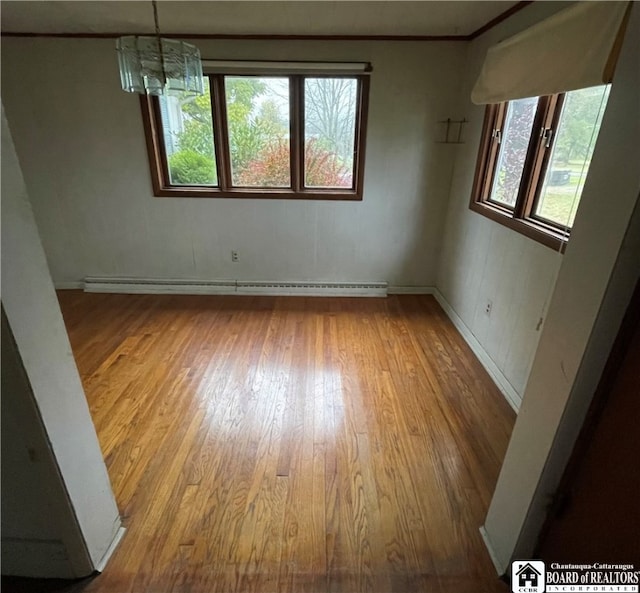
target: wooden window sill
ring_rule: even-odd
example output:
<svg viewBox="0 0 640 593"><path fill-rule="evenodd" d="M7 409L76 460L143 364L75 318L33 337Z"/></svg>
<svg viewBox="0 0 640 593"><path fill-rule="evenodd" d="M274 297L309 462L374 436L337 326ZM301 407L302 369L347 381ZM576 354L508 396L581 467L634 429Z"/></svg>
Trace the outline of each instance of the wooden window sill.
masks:
<svg viewBox="0 0 640 593"><path fill-rule="evenodd" d="M220 198L243 199L278 199L301 200L327 200L362 201L362 194L352 190L311 190L299 191L283 189L247 188L236 188L227 190L205 187L201 188L189 187L166 187L153 189L155 197L192 198Z"/></svg>
<svg viewBox="0 0 640 593"><path fill-rule="evenodd" d="M512 214L485 203L472 202L469 209L486 217L528 237L552 249L563 253L566 247L567 241L563 233L550 227L546 227L534 220L514 218Z"/></svg>

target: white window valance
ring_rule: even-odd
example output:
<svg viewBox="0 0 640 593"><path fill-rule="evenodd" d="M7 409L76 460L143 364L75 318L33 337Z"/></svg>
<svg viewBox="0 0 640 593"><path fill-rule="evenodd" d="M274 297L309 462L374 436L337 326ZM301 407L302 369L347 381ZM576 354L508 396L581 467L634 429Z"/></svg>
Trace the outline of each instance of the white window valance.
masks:
<svg viewBox="0 0 640 593"><path fill-rule="evenodd" d="M364 62L317 62L295 61L255 61L233 60L202 60L203 72L211 74L290 74L294 73L341 76L370 74L372 69L371 64Z"/></svg>
<svg viewBox="0 0 640 593"><path fill-rule="evenodd" d="M633 3L624 2L581 1L489 49L479 77L471 95L471 100L476 104L498 103L521 98L547 95L600 85L611 82L628 14Z"/></svg>

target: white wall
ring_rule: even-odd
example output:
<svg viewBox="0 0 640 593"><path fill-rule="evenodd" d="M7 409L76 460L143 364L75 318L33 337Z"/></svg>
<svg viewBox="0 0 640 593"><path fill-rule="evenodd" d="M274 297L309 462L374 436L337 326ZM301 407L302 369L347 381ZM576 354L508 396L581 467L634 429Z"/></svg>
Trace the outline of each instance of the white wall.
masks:
<svg viewBox="0 0 640 593"><path fill-rule="evenodd" d="M640 271L640 223L638 213L632 217L640 196L640 169L638 165L640 136L640 10L634 6L612 86L611 93L570 240L559 273L521 407L485 523L486 532L500 568L505 569L514 555L530 553L550 500L602 371Z"/></svg>
<svg viewBox="0 0 640 593"><path fill-rule="evenodd" d="M635 208L594 325L574 382L542 473L513 553L513 558L530 558L535 553L541 526L546 518L550 503L553 499L587 414L610 351L616 338L623 317L636 284L640 279L640 200Z"/></svg>
<svg viewBox="0 0 640 593"><path fill-rule="evenodd" d="M10 329L3 312L1 333L2 349L2 413L1 417L2 461L1 503L2 507L2 574L38 577L56 576L72 577L91 572L92 568L81 533L78 527L36 406Z"/></svg>
<svg viewBox="0 0 640 593"><path fill-rule="evenodd" d="M120 518L65 328L52 283L18 160L3 109L2 114L2 186L1 190L2 228L2 302L34 400L75 516L75 521L84 541L81 559L77 549L66 546L73 574L49 574L45 576L86 576L101 564L120 528ZM24 537L28 539L28 529Z"/></svg>
<svg viewBox="0 0 640 593"><path fill-rule="evenodd" d="M371 61L374 69L371 84L364 195L363 202L331 202L153 198L138 98L120 91L114 40L2 39L2 90L7 116L11 124L54 282L74 282L90 275L172 279L298 281L387 281L393 285L434 285L455 147L436 143L437 120L460 116L453 111L466 50L465 43L258 41L198 41L204 58L230 58ZM230 250L239 250L240 263L230 262Z"/></svg>
<svg viewBox="0 0 640 593"><path fill-rule="evenodd" d="M550 249L469 209L469 204L484 114L484 106L472 105L469 97L482 65L487 48L567 6L561 2L539 2L527 7L469 44L460 111L469 119L467 141L458 151L452 181L437 284L441 294L495 364L512 390L512 397L517 405L524 391L539 337L536 328L541 317L545 316L546 301L553 287L562 256ZM491 316L484 314L487 301L492 301Z"/></svg>

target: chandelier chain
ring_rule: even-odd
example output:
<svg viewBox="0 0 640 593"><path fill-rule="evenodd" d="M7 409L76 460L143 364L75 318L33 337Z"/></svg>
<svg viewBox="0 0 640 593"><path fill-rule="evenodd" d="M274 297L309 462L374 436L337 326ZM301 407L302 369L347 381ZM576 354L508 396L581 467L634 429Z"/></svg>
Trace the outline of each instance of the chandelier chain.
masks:
<svg viewBox="0 0 640 593"><path fill-rule="evenodd" d="M165 61L164 50L160 33L158 13L157 4L157 0L152 0L152 4L154 17L155 31L157 42L158 52L160 59L162 75L162 79L163 85L167 85L167 77Z"/></svg>
<svg viewBox="0 0 640 593"><path fill-rule="evenodd" d="M160 32L158 14L157 6L157 2L156 0L152 0L152 4L154 17L155 29L155 33L158 38L160 38Z"/></svg>

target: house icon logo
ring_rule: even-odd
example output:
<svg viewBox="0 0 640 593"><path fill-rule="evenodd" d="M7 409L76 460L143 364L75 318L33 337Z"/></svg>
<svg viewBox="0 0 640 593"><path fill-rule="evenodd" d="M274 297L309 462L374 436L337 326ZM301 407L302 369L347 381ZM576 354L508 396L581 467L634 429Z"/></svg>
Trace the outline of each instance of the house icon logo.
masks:
<svg viewBox="0 0 640 593"><path fill-rule="evenodd" d="M512 591L515 593L544 593L545 589L545 564L541 561L515 561L512 565L511 579Z"/></svg>

